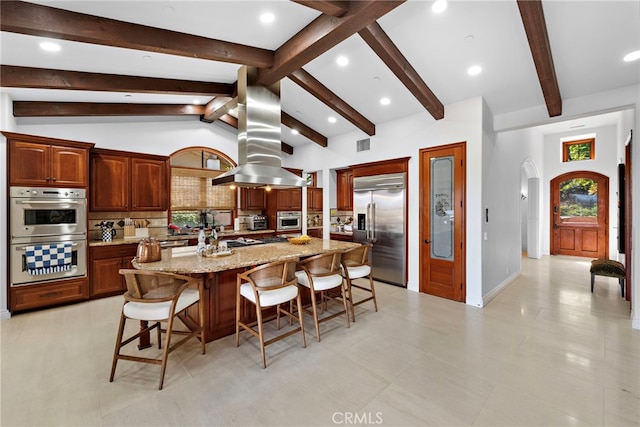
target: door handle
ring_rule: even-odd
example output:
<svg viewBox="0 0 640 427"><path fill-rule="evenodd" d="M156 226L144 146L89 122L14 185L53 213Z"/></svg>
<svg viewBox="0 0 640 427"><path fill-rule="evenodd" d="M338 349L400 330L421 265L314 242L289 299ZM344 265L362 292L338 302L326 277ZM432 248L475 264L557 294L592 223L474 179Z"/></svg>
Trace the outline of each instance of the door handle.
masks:
<svg viewBox="0 0 640 427"><path fill-rule="evenodd" d="M432 242L428 239L425 239L424 242L425 244L429 244Z"/></svg>
<svg viewBox="0 0 640 427"><path fill-rule="evenodd" d="M554 207L554 213L557 214L558 212L558 207L556 204Z"/></svg>

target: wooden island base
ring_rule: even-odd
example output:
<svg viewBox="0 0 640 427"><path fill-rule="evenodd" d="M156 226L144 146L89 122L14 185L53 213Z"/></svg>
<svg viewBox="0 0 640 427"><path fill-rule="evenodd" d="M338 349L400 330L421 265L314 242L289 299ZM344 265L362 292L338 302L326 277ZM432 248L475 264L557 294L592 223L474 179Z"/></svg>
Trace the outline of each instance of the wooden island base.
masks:
<svg viewBox="0 0 640 427"><path fill-rule="evenodd" d="M195 247L168 249L162 251L163 260L151 263L141 263L133 262L134 267L142 270L171 272L196 277L203 281L205 325L205 341L209 342L235 333L237 274L256 266L271 262L289 259L300 259L326 252L337 250L343 250L360 245L357 243L312 238L308 245L295 245L288 243L272 243L234 249L234 255L218 258L208 258L195 255ZM241 305L241 318L246 324L256 320L255 307L243 298ZM190 308L188 313L192 318L197 319L197 306ZM310 300L308 293L302 295L304 303ZM270 314L265 310L265 316Z"/></svg>

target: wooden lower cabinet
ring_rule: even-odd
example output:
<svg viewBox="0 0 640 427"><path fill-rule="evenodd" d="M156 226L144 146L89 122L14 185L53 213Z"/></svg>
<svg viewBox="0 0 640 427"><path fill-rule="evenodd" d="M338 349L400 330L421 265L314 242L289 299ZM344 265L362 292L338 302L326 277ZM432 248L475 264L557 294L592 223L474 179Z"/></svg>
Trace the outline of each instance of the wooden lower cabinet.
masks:
<svg viewBox="0 0 640 427"><path fill-rule="evenodd" d="M316 229L308 229L307 231L307 235L311 237L323 238L323 229L319 228Z"/></svg>
<svg viewBox="0 0 640 427"><path fill-rule="evenodd" d="M235 333L236 312L235 308L236 302L237 274L247 270L242 268L203 275L204 285L205 315L205 340L209 342ZM255 317L255 308L250 304L243 301L243 318L246 322L253 318L247 316L247 312L253 312Z"/></svg>
<svg viewBox="0 0 640 427"><path fill-rule="evenodd" d="M58 305L85 300L89 298L88 285L88 280L85 276L80 278L76 278L45 283L14 287L10 288L10 311L14 312Z"/></svg>
<svg viewBox="0 0 640 427"><path fill-rule="evenodd" d="M352 242L353 240L353 236L350 234L344 234L334 233L330 233L330 240L347 241Z"/></svg>
<svg viewBox="0 0 640 427"><path fill-rule="evenodd" d="M133 268L131 262L136 254L137 248L137 243L133 244L90 247L90 298L96 298L121 294L126 290L126 284L122 275L118 271L123 268Z"/></svg>

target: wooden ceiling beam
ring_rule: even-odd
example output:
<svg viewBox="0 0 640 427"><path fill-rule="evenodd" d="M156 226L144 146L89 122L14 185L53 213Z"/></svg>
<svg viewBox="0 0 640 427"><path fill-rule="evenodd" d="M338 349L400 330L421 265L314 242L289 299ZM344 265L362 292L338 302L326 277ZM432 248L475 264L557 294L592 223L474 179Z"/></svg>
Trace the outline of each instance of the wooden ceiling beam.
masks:
<svg viewBox="0 0 640 427"><path fill-rule="evenodd" d="M337 17L341 17L345 15L349 9L349 1L334 1L312 0L292 0L293 2L316 10L331 16Z"/></svg>
<svg viewBox="0 0 640 427"><path fill-rule="evenodd" d="M288 78L298 85L353 124L367 134L371 136L375 135L375 124L370 121L306 71L301 68L291 73Z"/></svg>
<svg viewBox="0 0 640 427"><path fill-rule="evenodd" d="M117 92L147 93L185 95L229 96L234 91L234 84L202 82L194 81L120 75L71 71L3 65L0 68L0 86L5 87L38 88L45 89L78 90Z"/></svg>
<svg viewBox="0 0 640 427"><path fill-rule="evenodd" d="M274 52L269 50L233 43L157 28L89 15L21 1L0 1L1 31L88 43L202 59L264 67L273 65Z"/></svg>
<svg viewBox="0 0 640 427"><path fill-rule="evenodd" d="M349 2L349 10L346 14L339 18L324 14L320 16L287 41L275 51L273 66L259 69L258 79L261 84L269 86L282 79L351 36L405 2L407 0L386 1L363 0Z"/></svg>
<svg viewBox="0 0 640 427"><path fill-rule="evenodd" d="M558 116L562 114L562 100L557 80L544 14L543 8L541 0L518 0L517 2L525 31L527 37L547 108L550 117Z"/></svg>
<svg viewBox="0 0 640 427"><path fill-rule="evenodd" d="M283 111L281 111L281 123L291 129L295 129L302 135L306 137L317 144L323 147L327 147L328 143L327 137L323 135L299 121Z"/></svg>
<svg viewBox="0 0 640 427"><path fill-rule="evenodd" d="M201 121L212 122L227 114L238 106L238 98L236 97L231 98L227 97L220 97L214 99L205 106L204 113Z"/></svg>
<svg viewBox="0 0 640 427"><path fill-rule="evenodd" d="M13 101L13 115L16 117L43 117L84 116L165 116L170 115L174 116L187 115L202 115L204 111L204 106L200 105L180 104L145 104L111 103L67 102Z"/></svg>
<svg viewBox="0 0 640 427"><path fill-rule="evenodd" d="M226 114L217 119L235 128L236 130L238 127L238 119L228 114Z"/></svg>
<svg viewBox="0 0 640 427"><path fill-rule="evenodd" d="M396 76L436 120L444 118L444 107L442 103L429 88L417 72L392 41L377 22L375 22L358 32L362 38Z"/></svg>

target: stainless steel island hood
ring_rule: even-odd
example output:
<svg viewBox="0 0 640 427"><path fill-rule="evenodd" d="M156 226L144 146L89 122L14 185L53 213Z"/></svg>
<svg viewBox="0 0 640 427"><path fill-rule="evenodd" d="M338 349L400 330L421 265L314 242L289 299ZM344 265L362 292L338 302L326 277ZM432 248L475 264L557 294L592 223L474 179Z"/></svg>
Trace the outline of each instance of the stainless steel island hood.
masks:
<svg viewBox="0 0 640 427"><path fill-rule="evenodd" d="M281 128L280 81L269 87L257 84L257 67L242 66L238 72L238 166L213 179L212 185L234 185L242 187L264 187L281 188L302 187L306 186L306 180L286 170L281 167Z"/></svg>

